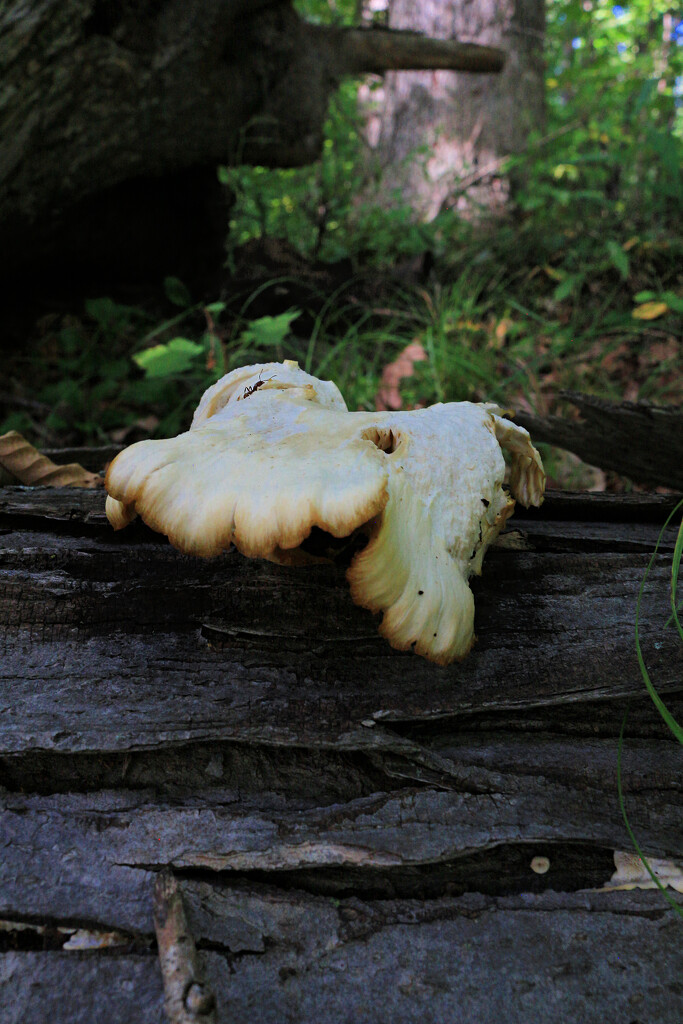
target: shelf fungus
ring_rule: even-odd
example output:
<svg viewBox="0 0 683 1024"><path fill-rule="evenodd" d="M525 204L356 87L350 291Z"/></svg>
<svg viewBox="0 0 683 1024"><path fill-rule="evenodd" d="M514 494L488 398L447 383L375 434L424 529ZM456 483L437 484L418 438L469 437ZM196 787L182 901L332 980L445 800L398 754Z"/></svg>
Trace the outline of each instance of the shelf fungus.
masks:
<svg viewBox="0 0 683 1024"><path fill-rule="evenodd" d="M363 532L368 541L354 556L347 574L354 602L383 616L379 631L396 649L412 650L441 665L465 657L473 643L474 602L467 578L481 571L483 556L513 510L516 498L526 506L541 504L545 479L541 461L525 430L503 418L495 404L441 403L425 409L393 412L349 412L335 384L312 377L291 361L238 368L209 388L201 399L189 431L171 439L139 441L118 455L106 473L107 515L115 529L123 528L137 515L183 552L204 557L216 556L234 544L243 554L293 566L319 560L305 543L314 528L341 539ZM503 448L510 454L510 497L503 487L505 469Z"/></svg>

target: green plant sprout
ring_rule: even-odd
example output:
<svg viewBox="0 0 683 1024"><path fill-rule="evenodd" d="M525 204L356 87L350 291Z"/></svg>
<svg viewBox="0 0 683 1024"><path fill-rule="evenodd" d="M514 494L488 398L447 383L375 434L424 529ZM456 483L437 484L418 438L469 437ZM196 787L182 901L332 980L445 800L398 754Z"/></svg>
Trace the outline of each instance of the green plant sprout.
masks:
<svg viewBox="0 0 683 1024"><path fill-rule="evenodd" d="M683 498L677 504L664 523L640 585L636 606L635 629L635 641L639 667L650 697L667 726L679 742L683 745L683 730L662 700L652 683L644 661L640 640L640 611L645 584L655 560L666 529L673 518L683 507ZM628 834L639 857L654 882L679 916L683 917L683 909L668 892L654 872L641 848L630 824L626 810L622 779L622 757L625 728L628 716L628 706L622 720L619 738L617 757L617 785L620 808ZM679 634L683 640L683 631L678 617L677 596L677 585L683 548L683 518L679 529L673 555L671 581L671 599L672 615L667 624L675 621Z"/></svg>

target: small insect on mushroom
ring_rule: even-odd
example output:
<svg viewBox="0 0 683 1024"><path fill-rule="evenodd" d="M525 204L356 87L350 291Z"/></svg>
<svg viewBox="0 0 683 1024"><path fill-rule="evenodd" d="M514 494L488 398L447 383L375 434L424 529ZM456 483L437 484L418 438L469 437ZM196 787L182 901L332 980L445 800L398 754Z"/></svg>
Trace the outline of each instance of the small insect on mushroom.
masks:
<svg viewBox="0 0 683 1024"><path fill-rule="evenodd" d="M213 558L234 544L242 554L288 565L302 565L324 556L305 547L314 529L338 543L364 534L368 542L354 553L346 574L353 601L372 612L384 615L378 630L397 650L413 651L442 666L464 657L474 644L474 600L468 578L481 572L485 552L501 531L517 500L526 506L541 503L545 481L541 460L526 431L507 420L495 404L445 403L410 411L350 412L334 382L317 380L290 361L237 368L211 387L202 398L189 430L176 438L140 441L118 455L107 472L107 514L114 528L121 529L137 515L187 554ZM249 406L235 404L264 388L271 370L277 370L278 384ZM510 495L503 487L506 466L503 450L510 456Z"/></svg>
<svg viewBox="0 0 683 1024"><path fill-rule="evenodd" d="M276 375L271 376L265 380L261 380L261 374L259 374L259 380L252 386L245 387L243 395L238 398L238 400L246 399L271 380L275 379Z"/></svg>

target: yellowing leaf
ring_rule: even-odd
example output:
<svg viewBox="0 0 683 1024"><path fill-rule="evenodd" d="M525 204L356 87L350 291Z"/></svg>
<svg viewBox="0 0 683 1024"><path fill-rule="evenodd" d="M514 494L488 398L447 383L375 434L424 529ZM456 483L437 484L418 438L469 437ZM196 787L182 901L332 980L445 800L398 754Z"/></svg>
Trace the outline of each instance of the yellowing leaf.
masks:
<svg viewBox="0 0 683 1024"><path fill-rule="evenodd" d="M561 272L557 270L549 265L545 265L543 269L547 276L555 280L560 281L564 279L565 275Z"/></svg>
<svg viewBox="0 0 683 1024"><path fill-rule="evenodd" d="M579 176L578 168L572 164L558 164L553 170L553 176L557 179L567 178L568 180L573 181L577 180Z"/></svg>
<svg viewBox="0 0 683 1024"><path fill-rule="evenodd" d="M71 486L91 488L102 486L103 480L99 475L88 471L76 463L63 466L57 465L27 442L19 432L11 431L0 436L0 469L4 469L21 484L28 486Z"/></svg>
<svg viewBox="0 0 683 1024"><path fill-rule="evenodd" d="M648 301L636 307L632 312L632 317L641 320L652 320L664 315L669 309L667 302L657 301Z"/></svg>

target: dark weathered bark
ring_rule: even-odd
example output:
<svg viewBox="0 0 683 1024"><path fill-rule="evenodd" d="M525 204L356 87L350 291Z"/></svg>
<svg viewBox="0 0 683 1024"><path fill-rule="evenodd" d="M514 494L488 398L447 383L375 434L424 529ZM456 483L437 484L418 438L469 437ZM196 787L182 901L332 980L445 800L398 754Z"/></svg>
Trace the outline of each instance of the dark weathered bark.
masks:
<svg viewBox="0 0 683 1024"><path fill-rule="evenodd" d="M505 206L510 184L501 173L502 158L522 149L531 129L542 126L544 113L544 71L543 62L544 8L542 0L507 0L493 3L488 0L421 0L389 0L389 25L396 29L412 28L443 39L454 36L504 48L507 58L503 73L495 78L475 79L449 71L389 73L385 76L380 110L370 122L370 138L375 141L380 172L376 200L381 203L403 202L411 205L420 219L429 220L444 209L456 209L471 215L483 208L497 213Z"/></svg>
<svg viewBox="0 0 683 1024"><path fill-rule="evenodd" d="M645 1020L650 1024L679 1024L681 931L672 914L656 910L653 894L573 895L549 894L502 899L474 896L426 902L334 900L257 887L242 891L188 883L201 907L201 921L222 919L221 938L203 955L209 981L218 998L218 1020L266 1024L318 1021L322 1024L394 1024L505 1020L510 1023L575 1021L585 1024L604 1024L604 1020ZM89 1024L100 1019L122 1024L163 1024L161 979L154 954L85 955L27 952L6 953L0 977L0 995L10 1024Z"/></svg>
<svg viewBox="0 0 683 1024"><path fill-rule="evenodd" d="M542 510L518 515L506 546L490 552L477 591L477 648L463 664L444 669L390 649L376 634L374 618L350 602L341 566L283 569L230 554L210 563L181 556L140 524L114 536L104 518L102 492L0 488L0 824L0 919L0 999L10 1022L123 1020L128 1024L163 1020L161 977L154 949L153 890L160 872L169 865L175 874L220 1020L409 1022L495 1019L503 1004L508 1021L636 1019L645 991L648 1024L677 1024L682 932L659 892L602 892L614 869L613 852L630 846L616 795L617 737L628 697L631 701L623 758L625 799L632 826L650 857L681 858L680 752L644 691L633 648L634 607L640 580L671 498L551 495ZM673 631L664 628L674 530L668 533L645 594L641 630L647 667L674 714L681 716L682 657ZM58 928L87 928L115 946L68 953ZM548 858L548 872L534 873L534 857Z"/></svg>
<svg viewBox="0 0 683 1024"><path fill-rule="evenodd" d="M625 475L636 482L683 490L683 408L679 406L658 406L647 403L624 402L616 404L589 395L564 391L561 395L578 408L583 418L581 422L556 416L542 418L523 413L516 415L516 421L529 430L537 441L544 441L573 452L589 464Z"/></svg>
<svg viewBox="0 0 683 1024"><path fill-rule="evenodd" d="M365 733L364 720L426 719L491 706L502 708L574 700L574 694L639 693L641 684L632 637L634 602L647 554L653 549L658 528L637 523L545 523L539 515L517 518L530 550L490 553L485 578L476 582L478 646L463 664L441 669L413 656L392 651L377 632L374 616L351 604L343 570L330 565L299 571L243 559L236 552L208 562L182 556L142 528L114 536L103 523L102 495L6 489L0 497L0 528L8 524L12 532L0 540L10 575L0 608L5 628L3 663L13 699L0 725L22 750L23 716L33 707L31 733L44 749L130 749L145 745L164 729L169 739L248 738L266 734L275 742L340 742L348 733L356 743ZM652 584L653 602L644 609L642 628L652 668L664 690L679 683L680 663L676 637L658 626L667 613L666 567ZM35 501L42 514L63 521L76 535L14 534ZM133 685L137 701L120 709L115 738L108 725L111 706ZM85 688L92 688L85 720L79 710ZM56 687L54 660L68 666ZM84 536L79 518L94 526L94 536Z"/></svg>
<svg viewBox="0 0 683 1024"><path fill-rule="evenodd" d="M149 270L153 252L158 270L174 272L219 260L226 225L215 171L218 163L250 161L282 166L311 162L318 155L329 94L344 74L389 67L442 66L498 71L502 58L501 52L449 43L311 25L300 20L287 0L193 0L153 0L116 4L95 0L31 0L29 4L7 3L0 14L0 136L4 141L0 163L0 273L43 262L53 273L91 270L104 258L109 271L131 279Z"/></svg>

